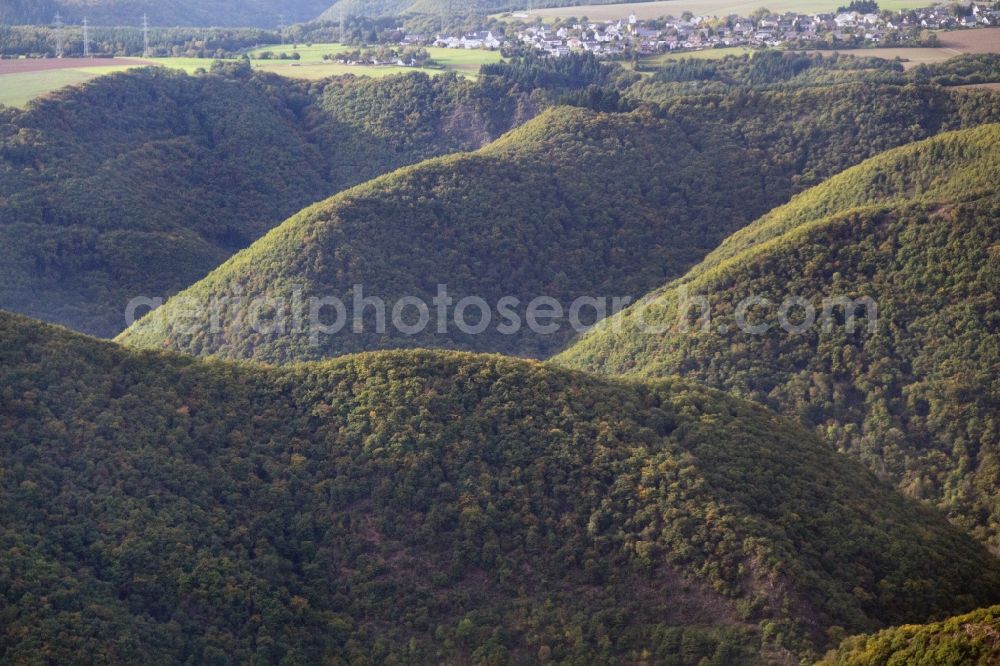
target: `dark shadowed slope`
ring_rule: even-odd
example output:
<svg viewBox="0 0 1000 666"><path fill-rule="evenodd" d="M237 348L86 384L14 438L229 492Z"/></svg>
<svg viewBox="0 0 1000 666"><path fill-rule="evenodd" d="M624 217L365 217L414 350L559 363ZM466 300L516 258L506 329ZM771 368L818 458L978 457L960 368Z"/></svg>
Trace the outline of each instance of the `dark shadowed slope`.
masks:
<svg viewBox="0 0 1000 666"><path fill-rule="evenodd" d="M0 315L0 542L0 659L163 661L368 659L458 663L548 659L591 663L649 660L665 663L788 661L826 647L829 626L855 633L995 603L1000 595L997 560L937 514L890 491L857 463L837 454L806 430L759 407L686 382L618 383L525 361L448 352L386 352L277 370L124 349L7 314Z"/></svg>
<svg viewBox="0 0 1000 666"><path fill-rule="evenodd" d="M996 186L1000 173L1000 126L994 125L944 135L881 155L805 193L733 236L688 274L586 336L555 362L602 372L646 377L681 374L760 402L804 421L843 451L858 457L909 495L939 504L957 521L996 549L1000 510L996 500L1000 486L1000 393L997 382L1000 354L998 321L1000 285L1000 202ZM779 327L779 304L795 295L814 306L819 323L793 335ZM842 304L828 300L829 327L823 325L824 299L869 297L877 306L877 331L870 333L859 301L857 326L849 333ZM767 333L753 334L737 330L736 308L750 295L770 301L747 310L749 325L770 324ZM696 321L704 311L692 298L708 297L712 316L707 328ZM792 307L791 323L802 323L803 308ZM653 327L667 326L661 333L644 333L643 318Z"/></svg>

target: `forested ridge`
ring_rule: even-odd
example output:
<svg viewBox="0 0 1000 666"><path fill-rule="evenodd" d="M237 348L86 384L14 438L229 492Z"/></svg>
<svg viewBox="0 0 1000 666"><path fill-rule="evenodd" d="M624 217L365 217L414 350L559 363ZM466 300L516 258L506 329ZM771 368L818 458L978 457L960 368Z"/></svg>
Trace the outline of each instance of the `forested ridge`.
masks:
<svg viewBox="0 0 1000 666"><path fill-rule="evenodd" d="M58 11L69 21L78 22L87 16L96 26L140 25L145 13L154 24L169 26L249 26L271 28L278 27L280 14L289 23L311 21L315 19L338 20L342 11L346 16L371 17L416 14L439 16L444 12L451 14L485 14L525 9L525 2L517 0L473 0L460 4L443 0L299 0L279 2L275 0L173 0L169 2L153 2L149 0L1 0L0 5L0 23L48 25ZM534 0L534 8L583 4L609 4L614 0Z"/></svg>
<svg viewBox="0 0 1000 666"><path fill-rule="evenodd" d="M377 80L347 76L312 83L250 72L245 65L214 66L209 74L198 76L155 70L117 74L37 100L29 110L0 109L0 232L3 263L0 272L0 306L102 336L114 336L125 326L124 305L134 296L168 296L197 281L231 255L303 207L400 166L444 154L478 148L559 101L606 111L628 111L641 107L680 128L683 142L698 151L718 150L719 157L698 157L712 169L733 169L734 183L725 187L719 205L737 189L749 200L741 224L785 201L793 193L875 153L940 131L997 119L996 98L985 93L954 93L932 86L914 88L882 83L844 85L819 83L806 90L759 90L738 86L718 92L659 91L647 99L632 85L635 75L599 63L590 55L555 60L523 59L485 69L477 82L415 74ZM767 75L780 82L798 56L768 57ZM733 223L727 212L705 235L720 241ZM631 165L628 178L662 180L663 174L647 174L642 163ZM963 77L981 76L991 66L984 62L960 66ZM826 113L814 126L801 116L810 104ZM519 194L527 207L539 209L552 203ZM665 213L674 215L679 193L665 203ZM682 182L693 172L689 156L684 156ZM598 178L583 161L581 181ZM826 72L832 59L818 59L812 68ZM859 72L842 57L836 67ZM755 167L761 178L746 178ZM773 85L759 75L760 87Z"/></svg>
<svg viewBox="0 0 1000 666"><path fill-rule="evenodd" d="M349 76L311 83L229 67L201 77L155 68L104 77L82 87L67 89L33 103L29 110L0 109L0 306L108 337L125 328L124 305L135 296L166 296L190 285L292 213L343 188L434 155L479 147L508 128L527 108L507 110L515 101L450 75L431 78L424 74L376 80Z"/></svg>
<svg viewBox="0 0 1000 666"><path fill-rule="evenodd" d="M946 666L989 666L1000 661L1000 606L993 606L942 621L923 625L910 625L888 629L873 635L852 637L844 641L839 648L828 653L816 666L886 666L893 664L931 663Z"/></svg>
<svg viewBox="0 0 1000 666"><path fill-rule="evenodd" d="M555 362L608 373L642 376L682 375L756 401L804 421L838 449L861 460L908 495L943 507L955 521L998 550L1000 442L1000 396L996 375L1000 350L996 321L1000 288L997 180L1000 175L1000 126L994 124L939 136L880 155L799 196L728 239L700 265L579 341ZM823 297L870 297L877 305L878 331L870 333L862 317L852 334L846 330L842 308L834 310L833 326L817 324L796 335L780 330L774 315L787 296L802 296L820 312ZM774 305L751 311L752 325L766 315L772 330L758 335L733 329L737 304L751 295L767 298ZM702 306L684 306L703 294L711 304L711 326L701 327ZM642 321L669 326L663 334L643 332ZM802 322L802 309L796 308L791 320Z"/></svg>
<svg viewBox="0 0 1000 666"><path fill-rule="evenodd" d="M247 27L229 28L165 27L149 29L151 55L165 55L206 58L206 68L210 67L213 57L232 57L246 50L269 44L281 44L281 31ZM54 59L57 55L57 31L53 25L13 25L0 22L0 49L7 58L21 55L36 57L40 54ZM88 43L91 53L101 56L143 56L145 49L143 32L134 26L95 26L88 24ZM69 25L61 29L65 54L83 54L83 25Z"/></svg>
<svg viewBox="0 0 1000 666"><path fill-rule="evenodd" d="M999 562L939 515L889 490L855 462L837 454L808 431L758 406L677 379L638 384L605 380L528 361L450 352L383 352L279 369L128 350L12 315L0 314L0 592L0 659L73 662L387 662L503 663L513 661L704 663L788 662L817 655L844 634L967 611L1000 599Z"/></svg>
<svg viewBox="0 0 1000 666"><path fill-rule="evenodd" d="M941 87L995 79L998 56L975 56L902 72L897 62L765 52L752 57L669 64L646 79L590 56L510 58L465 81L453 75L294 81L219 62L196 77L152 69L115 75L38 100L25 111L0 110L0 663L563 664L992 664L1000 655L1000 379L1000 107L998 94ZM310 296L433 300L440 284L452 300L552 297L565 308L576 297L649 296L580 338L521 329L438 333L436 318L418 335L394 328L312 336L289 312ZM119 332L127 299L182 291L110 343L6 311L12 309L105 336ZM818 322L793 333L776 327L775 310L790 295L815 305ZM771 328L755 336L734 328L737 304L749 295L770 299L748 317ZM247 301L275 299L255 331ZM868 328L863 296L876 306L877 327ZM842 310L821 299L862 299Z"/></svg>
<svg viewBox="0 0 1000 666"><path fill-rule="evenodd" d="M484 332L467 334L451 325L443 335L434 325L415 335L367 324L361 334L348 331L311 341L309 330L280 326L255 331L236 296L291 300L296 289L306 297L336 297L349 304L357 286L391 304L411 295L430 304L442 283L455 300L476 295L491 305L510 295L524 305L539 295L556 298L567 310L575 297L636 297L685 271L726 237L801 189L882 150L947 129L1000 118L991 96L954 93L935 87L864 86L856 84L795 91L743 91L726 95L685 96L666 104L625 113L600 113L558 107L475 153L440 158L392 173L305 210L125 332L120 339L131 345L282 363L390 347L441 347L545 357L561 349L574 331L566 324L557 333L539 334L524 326L514 333L498 332L495 319ZM219 310L207 306L230 298Z"/></svg>
<svg viewBox="0 0 1000 666"><path fill-rule="evenodd" d="M52 22L56 13L60 12L65 20L77 23L86 17L95 25L117 26L126 25L141 26L144 13L154 25L178 26L250 26L272 28L278 25L280 13L289 22L313 20L329 6L329 0L172 0L168 2L156 2L149 0L0 0L0 23L48 25Z"/></svg>
<svg viewBox="0 0 1000 666"><path fill-rule="evenodd" d="M429 15L435 17L461 15L481 15L512 11L525 10L524 0L470 0L460 3L443 0L336 0L327 10L320 15L321 20L338 20L342 13L348 16L366 16L370 17L412 15ZM533 0L532 7L536 9L550 7L603 4L613 4L619 0ZM643 2L650 0L637 0Z"/></svg>

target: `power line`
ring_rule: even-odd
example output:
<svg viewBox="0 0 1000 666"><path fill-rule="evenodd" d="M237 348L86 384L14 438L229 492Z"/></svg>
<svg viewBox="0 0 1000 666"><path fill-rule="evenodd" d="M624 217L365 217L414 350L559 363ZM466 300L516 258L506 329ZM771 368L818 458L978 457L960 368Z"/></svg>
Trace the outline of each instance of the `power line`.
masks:
<svg viewBox="0 0 1000 666"><path fill-rule="evenodd" d="M149 41L149 24L148 17L145 13L143 16L143 40L144 44L143 57L149 57L150 50Z"/></svg>
<svg viewBox="0 0 1000 666"><path fill-rule="evenodd" d="M279 32L282 46L284 45L286 40L285 39L285 18L284 14L279 14Z"/></svg>
<svg viewBox="0 0 1000 666"><path fill-rule="evenodd" d="M84 57L90 57L89 30L89 21L85 16L82 23L83 27L83 43Z"/></svg>
<svg viewBox="0 0 1000 666"><path fill-rule="evenodd" d="M56 58L62 58L64 54L64 49L63 28L64 24L62 20L61 14L57 12L53 23L55 31L56 45Z"/></svg>

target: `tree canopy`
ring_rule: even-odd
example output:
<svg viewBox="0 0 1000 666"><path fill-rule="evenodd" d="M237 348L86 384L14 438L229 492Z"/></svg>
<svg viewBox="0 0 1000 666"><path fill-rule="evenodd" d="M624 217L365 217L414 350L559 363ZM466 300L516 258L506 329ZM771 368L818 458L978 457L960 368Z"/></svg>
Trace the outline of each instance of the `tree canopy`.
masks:
<svg viewBox="0 0 1000 666"><path fill-rule="evenodd" d="M448 352L383 352L285 368L230 364L156 352L137 352L0 313L0 600L0 660L82 661L343 663L407 661L493 664L511 661L753 663L768 654L783 662L817 655L843 632L856 633L990 604L1000 596L1000 563L938 514L893 492L856 462L838 454L805 429L760 407L681 380L634 383L610 381L522 360Z"/></svg>
<svg viewBox="0 0 1000 666"><path fill-rule="evenodd" d="M119 339L131 345L282 363L390 347L440 347L546 357L560 350L575 332L567 322L553 334L522 325L514 333L498 330L496 314L485 332L428 326L416 334L387 326L383 333L374 323L313 340L309 329L287 326L255 327L244 304L249 300L279 299L289 304L298 289L306 299L333 297L350 304L358 288L391 304L415 297L430 305L443 283L452 298L479 297L491 307L505 297L517 298L521 323L526 319L525 306L537 297L552 297L566 314L578 297L606 299L637 297L687 270L733 233L796 192L878 152L953 127L999 119L1000 108L977 94L949 92L936 87L850 85L787 91L746 91L721 95L682 96L663 106L643 107L628 113L597 113L576 108L554 108L477 152L439 158L386 175L306 209L124 333Z"/></svg>
<svg viewBox="0 0 1000 666"><path fill-rule="evenodd" d="M1000 348L995 321L1000 280L996 258L998 243L996 182L1000 172L1000 126L995 124L943 135L880 155L806 192L730 237L698 266L583 338L555 362L607 373L643 376L683 375L752 399L803 421L840 450L859 458L910 496L940 505L954 520L997 550L1000 515L996 506L1000 401L995 375ZM793 334L777 326L777 307L789 296L802 298L821 315L823 298L870 298L877 307L877 331L869 332L863 322L849 331L842 306L829 309L830 319ZM750 296L767 299L770 329L760 334L735 329L738 304ZM688 307L698 295L707 298L712 325L702 326L702 305ZM796 307L796 322L805 315Z"/></svg>

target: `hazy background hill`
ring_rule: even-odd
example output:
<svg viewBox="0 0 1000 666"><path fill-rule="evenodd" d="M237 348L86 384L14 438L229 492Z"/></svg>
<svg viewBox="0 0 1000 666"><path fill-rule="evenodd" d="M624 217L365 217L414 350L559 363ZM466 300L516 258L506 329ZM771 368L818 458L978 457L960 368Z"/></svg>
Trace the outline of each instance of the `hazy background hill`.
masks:
<svg viewBox="0 0 1000 666"><path fill-rule="evenodd" d="M491 663L510 660L653 661L678 664L788 662L814 655L842 635L993 604L1000 596L1000 569L984 548L933 511L892 492L854 461L837 453L806 430L760 407L679 380L633 385L502 357L426 352L380 353L276 370L125 349L0 313L0 546L5 554L0 565L0 659L167 661L319 661L332 653L350 659Z"/></svg>
<svg viewBox="0 0 1000 666"><path fill-rule="evenodd" d="M337 20L342 13L348 16L397 16L407 14L421 14L453 16L473 13L480 14L492 14L506 11L525 10L529 0L346 0L337 0L319 17L324 20ZM531 0L531 6L536 9L546 7L572 6L576 5L613 4L619 0ZM649 0L637 0L643 2Z"/></svg>
<svg viewBox="0 0 1000 666"><path fill-rule="evenodd" d="M278 26L282 14L286 24L311 21L318 18L338 20L342 11L348 16L394 16L402 14L485 14L526 8L524 0L472 0L465 2L454 0L342 0L332 4L329 0L22 0L0 0L0 23L46 25L52 22L56 13L60 12L67 23L80 23L85 16L95 25L141 25L143 15L147 14L152 24L159 26L247 26L273 28ZM607 4L613 0L532 0L535 8L581 4Z"/></svg>
<svg viewBox="0 0 1000 666"><path fill-rule="evenodd" d="M48 25L52 22L56 13L60 12L67 23L80 23L85 16L94 25L141 25L143 15L147 14L152 24L162 26L248 26L272 28L279 26L279 15L283 13L286 23L313 20L329 6L329 0L0 0L0 23Z"/></svg>
<svg viewBox="0 0 1000 666"><path fill-rule="evenodd" d="M565 108L550 111L477 153L441 158L390 174L303 211L124 334L120 339L132 345L281 363L389 347L431 346L544 357L561 349L573 332L567 325L558 334L535 334L526 325L512 335L498 331L495 325L478 334L466 334L453 326L443 335L433 326L412 336L390 327L384 334L376 332L373 318L362 335L346 332L310 344L308 331L254 331L248 323L249 310L232 301L218 310L187 307L235 296L292 298L298 288L305 298L334 296L350 303L355 285L391 304L405 295L419 297L429 304L442 283L454 299L476 295L495 305L504 295L518 298L523 306L538 295L557 298L566 308L576 297L638 296L687 270L729 235L801 189L885 149L951 128L999 118L995 98L932 87L851 85L683 96L631 113L601 113ZM216 311L222 328L212 331Z"/></svg>
<svg viewBox="0 0 1000 666"><path fill-rule="evenodd" d="M944 135L881 155L799 196L733 236L685 276L582 339L555 362L608 373L640 376L683 375L797 416L843 452L856 456L907 494L940 505L958 523L998 550L1000 469L1000 397L995 370L1000 364L997 318L1000 278L997 180L1000 176L1000 125L991 125ZM734 307L749 295L762 296L779 305L786 296L803 296L819 309L823 297L871 297L878 305L878 333L868 335L862 322L851 335L844 328L841 310L830 330L818 325L792 336L776 327L774 304L768 312L773 329L764 335L743 334L734 329ZM712 325L705 329L693 324L686 331L674 327L685 291L712 299ZM661 335L642 333L639 316L654 325L667 324L670 329ZM701 314L696 306L688 314L692 321Z"/></svg>

